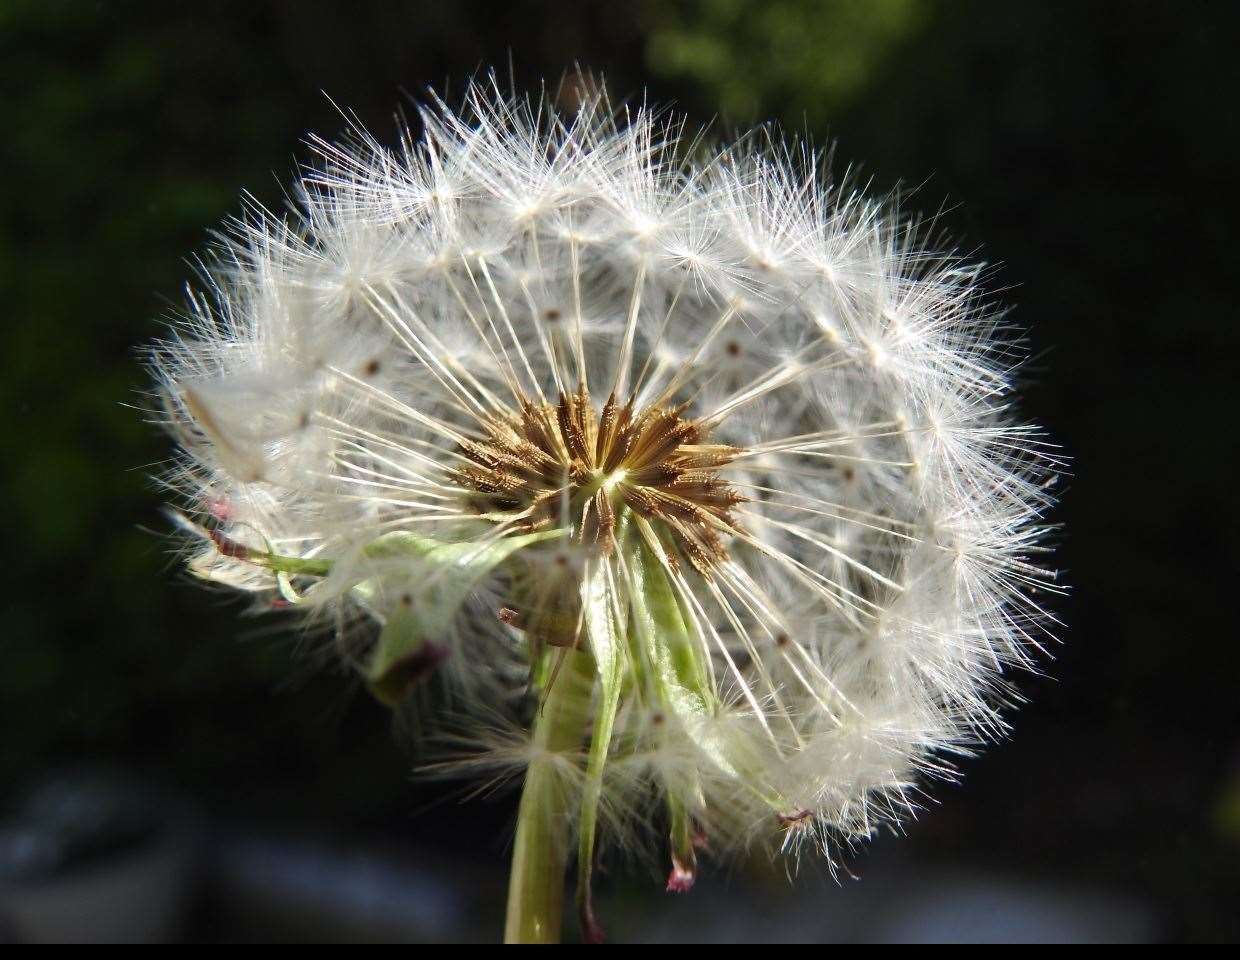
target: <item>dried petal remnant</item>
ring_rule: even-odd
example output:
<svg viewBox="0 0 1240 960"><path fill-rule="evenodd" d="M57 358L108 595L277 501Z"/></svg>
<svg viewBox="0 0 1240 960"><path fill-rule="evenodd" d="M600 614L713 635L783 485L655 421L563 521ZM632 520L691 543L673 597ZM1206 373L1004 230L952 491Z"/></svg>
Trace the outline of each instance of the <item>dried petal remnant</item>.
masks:
<svg viewBox="0 0 1240 960"><path fill-rule="evenodd" d="M519 529L536 530L559 524L566 513L582 543L596 544L605 554L613 549L617 514L626 508L666 529L674 548L663 551L670 564L676 565L683 556L704 576L728 557L722 537L739 530L732 508L745 500L718 473L742 451L730 446L707 443L701 423L683 418L683 408L652 406L636 412L632 398L621 406L613 393L597 413L587 389L581 385L572 393L562 393L554 405L521 398L519 411L495 415L484 424L485 438L463 442L459 451L470 463L454 472L456 481L469 490L471 503L485 514L516 521Z"/></svg>

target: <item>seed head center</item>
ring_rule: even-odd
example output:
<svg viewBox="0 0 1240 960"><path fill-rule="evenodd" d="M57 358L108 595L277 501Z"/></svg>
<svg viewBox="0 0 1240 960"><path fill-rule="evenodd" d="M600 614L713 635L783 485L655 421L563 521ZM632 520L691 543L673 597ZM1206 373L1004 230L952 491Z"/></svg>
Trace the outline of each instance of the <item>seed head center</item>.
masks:
<svg viewBox="0 0 1240 960"><path fill-rule="evenodd" d="M462 443L459 450L467 462L453 473L475 511L525 532L567 526L571 535L608 553L614 548L618 517L628 510L652 523L666 557L674 565L684 558L705 575L727 558L723 537L739 530L732 509L744 500L719 473L743 451L735 447L710 443L700 422L683 417L684 407L648 406L638 410L633 399L621 404L612 393L598 411L584 385L550 403L520 397L517 408L483 420L481 436Z"/></svg>

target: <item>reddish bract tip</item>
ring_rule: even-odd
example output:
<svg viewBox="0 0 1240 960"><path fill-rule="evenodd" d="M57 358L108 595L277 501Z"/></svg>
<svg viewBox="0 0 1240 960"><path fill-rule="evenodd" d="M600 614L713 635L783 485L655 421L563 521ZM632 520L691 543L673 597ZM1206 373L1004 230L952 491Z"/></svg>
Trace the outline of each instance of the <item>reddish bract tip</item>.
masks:
<svg viewBox="0 0 1240 960"><path fill-rule="evenodd" d="M221 554L225 556L237 559L249 559L252 552L250 548L241 543L226 536L215 529L209 531L209 536Z"/></svg>
<svg viewBox="0 0 1240 960"><path fill-rule="evenodd" d="M232 518L233 512L232 504L228 499L222 498L211 498L206 504L209 514L218 521L223 522L227 521Z"/></svg>
<svg viewBox="0 0 1240 960"><path fill-rule="evenodd" d="M682 864L677 858L673 857L671 869L668 876L666 892L671 893L685 893L692 889L696 878L695 866Z"/></svg>
<svg viewBox="0 0 1240 960"><path fill-rule="evenodd" d="M605 932L595 917L591 903L588 900L581 905L579 912L579 918L583 943L590 944L601 944L605 942Z"/></svg>

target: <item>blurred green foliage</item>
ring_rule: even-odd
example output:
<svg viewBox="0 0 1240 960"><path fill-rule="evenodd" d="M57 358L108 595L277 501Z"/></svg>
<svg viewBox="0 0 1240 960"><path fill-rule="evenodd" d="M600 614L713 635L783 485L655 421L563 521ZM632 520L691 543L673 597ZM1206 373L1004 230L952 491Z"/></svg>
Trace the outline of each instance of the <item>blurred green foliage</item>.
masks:
<svg viewBox="0 0 1240 960"><path fill-rule="evenodd" d="M840 0L826 5L819 0L772 0L759 4L744 0L692 0L668 6L655 20L647 46L647 64L655 76L685 80L708 92L727 121L738 124L769 119L768 110L774 104L793 128L820 132L861 94L906 39L916 37L932 8L915 0Z"/></svg>
<svg viewBox="0 0 1240 960"><path fill-rule="evenodd" d="M997 277L1035 349L1023 410L1047 425L1076 461L1058 517L1066 531L1056 559L1076 588L1049 679L1022 682L1034 704L1016 719L1017 737L970 766L964 788L938 791L942 807L911 831L914 849L1046 875L1099 878L1163 903L1172 932L1204 938L1235 936L1240 873L1218 805L1240 759L1229 603L1238 556L1233 470L1236 330L1232 285L1237 134L1231 42L1240 32L1240 6L1014 2L742 0L618 3L411 4L68 2L11 0L0 6L0 308L4 329L0 390L0 518L8 559L0 653L0 790L57 763L108 762L138 769L224 808L350 824L399 823L423 798L386 714L271 621L239 621L237 604L182 582L162 538L158 496L145 477L170 446L135 410L144 376L135 350L159 332L209 228L237 209L240 189L277 208L306 131L335 135L345 124L322 90L387 138L401 91L459 82L481 65L507 65L522 86L578 63L606 74L614 92L675 101L696 120L781 120L787 128L838 137L837 165L863 161L877 188L916 184L906 206L943 211L938 225L1002 266ZM470 822L476 848L497 856L505 811L437 814Z"/></svg>

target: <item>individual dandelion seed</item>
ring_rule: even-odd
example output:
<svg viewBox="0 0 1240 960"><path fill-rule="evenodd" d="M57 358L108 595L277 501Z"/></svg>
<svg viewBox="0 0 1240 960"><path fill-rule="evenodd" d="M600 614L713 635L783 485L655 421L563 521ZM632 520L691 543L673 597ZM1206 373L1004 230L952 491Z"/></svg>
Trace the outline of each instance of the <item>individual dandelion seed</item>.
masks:
<svg viewBox="0 0 1240 960"><path fill-rule="evenodd" d="M1037 429L1010 420L1015 340L980 287L981 268L925 246L919 223L830 180L817 153L784 147L762 131L708 153L666 114L613 108L600 91L562 113L547 99L506 96L493 81L471 85L460 113L438 102L420 113L424 133L389 150L358 129L342 144L313 141L321 159L298 179L296 210L282 219L254 206L224 234L171 338L152 349L158 413L180 445L164 481L192 544L191 570L288 608L335 635L340 650L381 700L395 706L433 682L446 697L444 730L427 765L491 783L522 779L506 937L546 941L559 937L566 862L577 847L577 905L586 938L600 937L589 894L596 858L609 846L663 860L671 892L692 887L699 856L763 846L796 856L809 844L828 856L911 810L923 779L951 775L951 758L1002 732L1008 667L1029 663L1046 617L1037 593L1057 589L1037 558L1058 459Z"/></svg>

